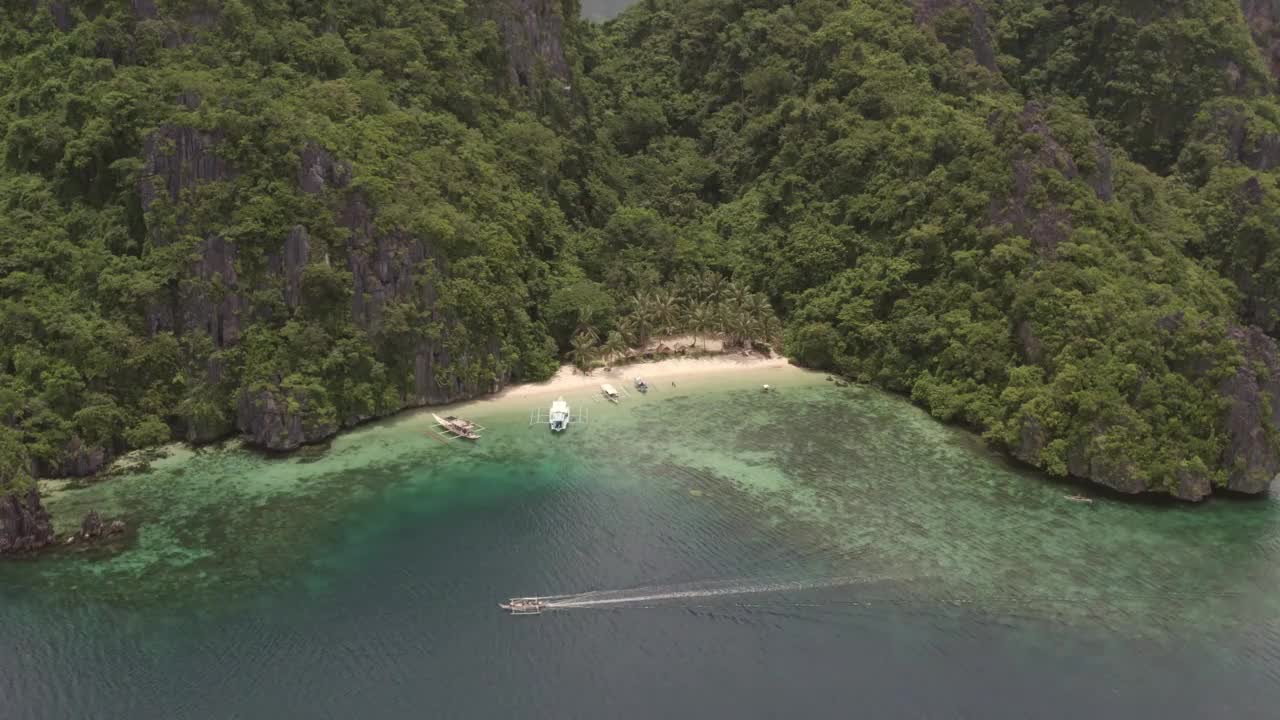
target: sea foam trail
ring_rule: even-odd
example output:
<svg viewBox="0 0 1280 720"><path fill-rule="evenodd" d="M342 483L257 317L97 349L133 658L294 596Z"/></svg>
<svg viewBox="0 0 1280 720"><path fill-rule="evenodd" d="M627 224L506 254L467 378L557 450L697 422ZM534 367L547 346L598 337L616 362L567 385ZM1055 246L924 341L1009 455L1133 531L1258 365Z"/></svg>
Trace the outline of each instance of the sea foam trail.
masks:
<svg viewBox="0 0 1280 720"><path fill-rule="evenodd" d="M903 578L884 576L869 577L848 577L793 581L727 581L710 584L704 583L693 586L688 584L662 587L647 587L628 590L596 591L554 599L547 603L547 608L562 609L585 608L615 605L625 605L658 601L696 599L703 598L807 590L901 580Z"/></svg>

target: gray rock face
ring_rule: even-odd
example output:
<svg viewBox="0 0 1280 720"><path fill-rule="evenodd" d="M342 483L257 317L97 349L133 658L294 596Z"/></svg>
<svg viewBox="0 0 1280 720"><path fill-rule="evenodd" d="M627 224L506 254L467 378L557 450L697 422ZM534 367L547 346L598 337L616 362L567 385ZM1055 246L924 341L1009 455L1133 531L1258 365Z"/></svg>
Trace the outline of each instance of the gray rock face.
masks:
<svg viewBox="0 0 1280 720"><path fill-rule="evenodd" d="M1099 199L1110 202L1114 195L1111 155L1099 137L1091 145L1092 156L1086 167L1092 166L1088 173L1082 172L1076 158L1055 138L1046 115L1048 109L1036 101L1027 103L1017 119L1018 129L1025 135L1033 135L1039 138L1039 148L1015 159L1012 168L1014 179L1013 193L992 205L987 215L994 225L1009 225L1019 234L1029 238L1040 255L1052 260L1059 244L1071 235L1073 226L1070 211L1051 201L1039 207L1032 207L1030 195L1037 172L1044 167L1056 170L1069 180L1080 178L1090 185ZM993 115L989 122L995 124L999 118Z"/></svg>
<svg viewBox="0 0 1280 720"><path fill-rule="evenodd" d="M60 464L49 472L39 473L42 475L79 478L93 476L106 467L112 459L110 454L106 449L88 445L78 438L72 438L64 448L64 453Z"/></svg>
<svg viewBox="0 0 1280 720"><path fill-rule="evenodd" d="M124 533L127 527L123 520L116 520L106 523L97 510L90 510L82 520L79 532L67 538L66 543L71 544L78 542L92 544Z"/></svg>
<svg viewBox="0 0 1280 720"><path fill-rule="evenodd" d="M354 322L376 339L388 304L408 301L429 308L436 300L436 278L448 276L447 262L426 241L401 230L378 227L378 210L362 192L351 187L353 168L319 145L311 142L300 149L296 185L331 208L337 225L349 231L343 247L332 247L333 239L319 240L314 228L301 224L292 227L276 249L260 260L266 266L244 267L236 244L217 234L194 231L202 236L184 277L147 308L147 323L152 333L204 334L219 350L235 346L251 323L280 321L280 304L252 307L248 290L264 281L278 281L285 309L296 310L303 307L303 278L309 263L344 263L352 279L351 311ZM144 211L150 218L163 203L175 206L177 224L192 233L190 203L207 184L236 180L238 170L218 154L224 133L166 124L146 138L139 190ZM288 450L325 439L343 428L371 418L361 414L331 419L315 407L325 405L306 393L270 384L243 390L235 400L234 419L202 418L185 428L188 441L213 441L235 427L250 443L274 450ZM484 4L484 16L496 23L508 54L509 73L512 84L532 86L538 78L556 78L568 83L570 72L561 41L565 26L560 0L507 0ZM393 411L408 407L451 402L502 389L510 375L482 384L465 380L467 367L481 359L450 352L443 340L423 339L407 350L413 357L396 359L400 368L412 367L413 382ZM166 38L166 45L192 43L195 31L216 21L216 12L200 10L173 25L188 34ZM130 0L135 18L166 21L167 6L152 0ZM223 366L210 360L205 377L212 386L223 380ZM201 97L185 92L176 101L191 110L200 107ZM173 241L159 226L151 229L152 241L162 246ZM495 337L481 353L496 356L501 350ZM433 317L448 335L451 318Z"/></svg>
<svg viewBox="0 0 1280 720"><path fill-rule="evenodd" d="M96 510L92 510L86 514L81 523L80 538L85 539L91 539L101 537L104 532L104 524L100 514Z"/></svg>
<svg viewBox="0 0 1280 720"><path fill-rule="evenodd" d="M1226 489L1252 495L1267 492L1273 482L1280 478L1280 351L1275 340L1255 326L1231 329L1229 338L1240 350L1243 360L1233 375L1221 382L1218 389L1227 404L1220 427L1227 440L1220 463L1228 470ZM1151 490L1140 468L1109 448L1105 440L1108 428L1102 425L1093 428L1088 437L1073 444L1067 452L1067 471L1072 476L1093 481L1124 493L1139 493ZM1022 461L1039 466L1043 465L1041 455L1049 439L1039 420L1031 416L1024 416L1018 446L1011 450ZM1209 473L1184 470L1176 473L1174 486L1166 489L1173 497L1196 502L1208 497L1214 490ZM1162 327L1174 328L1185 320L1178 316L1171 316L1160 321ZM1195 371L1206 372L1213 368L1207 365Z"/></svg>
<svg viewBox="0 0 1280 720"><path fill-rule="evenodd" d="M1257 328L1251 326L1246 328L1233 328L1231 338L1241 349L1244 361L1233 376L1221 382L1220 393L1230 402L1224 421L1228 442L1221 462L1229 471L1227 487L1234 491L1253 494L1265 492L1280 473L1280 442L1276 439L1280 426L1280 356L1275 341Z"/></svg>
<svg viewBox="0 0 1280 720"><path fill-rule="evenodd" d="M562 43L564 24L559 0L506 0L505 2L493 3L491 11L501 33L508 56L508 70L511 83L524 87L531 87L540 72L564 82L570 81L569 66L565 56Z"/></svg>
<svg viewBox="0 0 1280 720"><path fill-rule="evenodd" d="M1280 135L1251 133L1246 116L1241 111L1234 109L1223 109L1215 112L1211 119L1212 126L1225 137L1227 144L1226 152L1229 159L1235 160L1254 170L1265 171L1280 166Z"/></svg>
<svg viewBox="0 0 1280 720"><path fill-rule="evenodd" d="M0 555L22 553L38 550L48 546L54 542L54 533L49 513L42 507L38 491L34 488L24 493L11 493L0 496Z"/></svg>
<svg viewBox="0 0 1280 720"><path fill-rule="evenodd" d="M131 0L131 6L134 16L141 19L155 19L158 15L158 11L154 0Z"/></svg>
<svg viewBox="0 0 1280 720"><path fill-rule="evenodd" d="M148 323L152 332L204 333L212 339L217 347L225 347L237 342L241 331L240 316L244 303L239 293L236 246L213 234L203 240L189 269L188 279L172 288L169 301L153 304L148 310ZM138 185L144 212L151 212L156 203L163 200L182 208L190 194L206 184L234 179L236 173L226 160L218 156L216 148L224 139L220 133L208 133L188 127L166 126L154 132L146 139L144 147L144 168ZM152 229L152 241L159 245L169 244L172 239ZM199 103L197 98L183 97L184 104ZM186 224L186 213L179 212L178 224Z"/></svg>
<svg viewBox="0 0 1280 720"><path fill-rule="evenodd" d="M69 3L65 0L51 0L48 5L49 12L54 21L55 25L62 31L68 31L74 26L74 20L71 15Z"/></svg>
<svg viewBox="0 0 1280 720"><path fill-rule="evenodd" d="M160 128L147 137L144 143L144 165L139 187L143 210L148 212L159 198L166 197L172 202L178 202L184 193L205 183L232 178L235 174L229 163L217 155L216 148L225 139L221 132L206 132L193 128L170 125Z"/></svg>
<svg viewBox="0 0 1280 720"><path fill-rule="evenodd" d="M1273 77L1280 77L1280 27L1277 27L1277 18L1280 14L1280 8L1271 0L1240 0L1241 8L1250 28L1253 39L1263 53Z"/></svg>
<svg viewBox="0 0 1280 720"><path fill-rule="evenodd" d="M329 438L340 429L336 422L316 417L309 410L311 404L306 393L301 391L281 391L269 388L262 388L257 390L243 393L238 402L237 425L250 444L277 451L288 451Z"/></svg>
<svg viewBox="0 0 1280 720"><path fill-rule="evenodd" d="M989 70L997 71L995 46L988 25L989 17L985 9L974 0L914 0L915 18L918 25L932 27L943 13L956 8L962 8L970 17L970 26L967 36L961 40L973 53L978 63Z"/></svg>

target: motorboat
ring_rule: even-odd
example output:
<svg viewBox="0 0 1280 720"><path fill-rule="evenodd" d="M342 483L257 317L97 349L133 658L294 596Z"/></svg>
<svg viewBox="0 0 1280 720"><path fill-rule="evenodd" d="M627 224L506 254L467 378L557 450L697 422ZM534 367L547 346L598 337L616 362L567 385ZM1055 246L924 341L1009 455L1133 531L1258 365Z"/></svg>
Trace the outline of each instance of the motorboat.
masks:
<svg viewBox="0 0 1280 720"><path fill-rule="evenodd" d="M634 384L637 390L641 393L647 393L649 386L641 377L635 377L634 380Z"/></svg>
<svg viewBox="0 0 1280 720"><path fill-rule="evenodd" d="M525 597L523 598L511 598L507 603L499 603L499 607L513 615L534 615L541 614L547 607L547 600L537 597Z"/></svg>

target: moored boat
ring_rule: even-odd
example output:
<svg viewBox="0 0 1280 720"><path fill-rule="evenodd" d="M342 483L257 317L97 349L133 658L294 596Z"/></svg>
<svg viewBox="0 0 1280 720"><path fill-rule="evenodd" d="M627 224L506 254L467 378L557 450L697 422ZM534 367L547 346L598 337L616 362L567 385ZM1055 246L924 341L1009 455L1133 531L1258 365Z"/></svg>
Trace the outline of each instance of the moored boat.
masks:
<svg viewBox="0 0 1280 720"><path fill-rule="evenodd" d="M471 440L477 440L480 438L479 431L479 426L472 422L452 416L444 417L434 414L432 416L442 428L454 436Z"/></svg>
<svg viewBox="0 0 1280 720"><path fill-rule="evenodd" d="M601 391L605 398L612 402L618 402L620 398L620 394L618 392L611 384L601 384Z"/></svg>
<svg viewBox="0 0 1280 720"><path fill-rule="evenodd" d="M635 377L634 382L635 386L640 393L647 393L649 386L641 377Z"/></svg>
<svg viewBox="0 0 1280 720"><path fill-rule="evenodd" d="M570 408L566 401L561 397L552 403L549 415L549 423L550 427L553 432L560 432L566 430L570 422Z"/></svg>

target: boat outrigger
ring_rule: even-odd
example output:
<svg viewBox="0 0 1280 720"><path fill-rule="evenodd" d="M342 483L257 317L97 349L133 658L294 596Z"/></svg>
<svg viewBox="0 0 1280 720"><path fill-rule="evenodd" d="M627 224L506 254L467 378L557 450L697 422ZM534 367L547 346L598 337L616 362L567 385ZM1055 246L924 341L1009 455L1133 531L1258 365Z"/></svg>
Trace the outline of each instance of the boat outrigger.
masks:
<svg viewBox="0 0 1280 720"><path fill-rule="evenodd" d="M600 387L604 397L611 402L617 403L620 399L620 393L610 384L602 384Z"/></svg>
<svg viewBox="0 0 1280 720"><path fill-rule="evenodd" d="M444 417L434 414L432 416L441 427L448 433L456 437L471 440L477 440L481 438L479 431L484 428L470 421L458 418L453 416Z"/></svg>
<svg viewBox="0 0 1280 720"><path fill-rule="evenodd" d="M647 393L649 386L641 377L635 377L634 380L634 384L637 389L640 393Z"/></svg>
<svg viewBox="0 0 1280 720"><path fill-rule="evenodd" d="M522 598L512 598L506 603L499 603L500 608L506 610L513 615L534 615L541 614L544 609L547 609L547 600L539 597L524 597Z"/></svg>
<svg viewBox="0 0 1280 720"><path fill-rule="evenodd" d="M550 409L536 408L530 411L529 420L529 426L548 424L554 433L559 433L567 430L570 425L587 423L587 416L585 411L580 415L571 414L570 406L561 396L551 404Z"/></svg>

